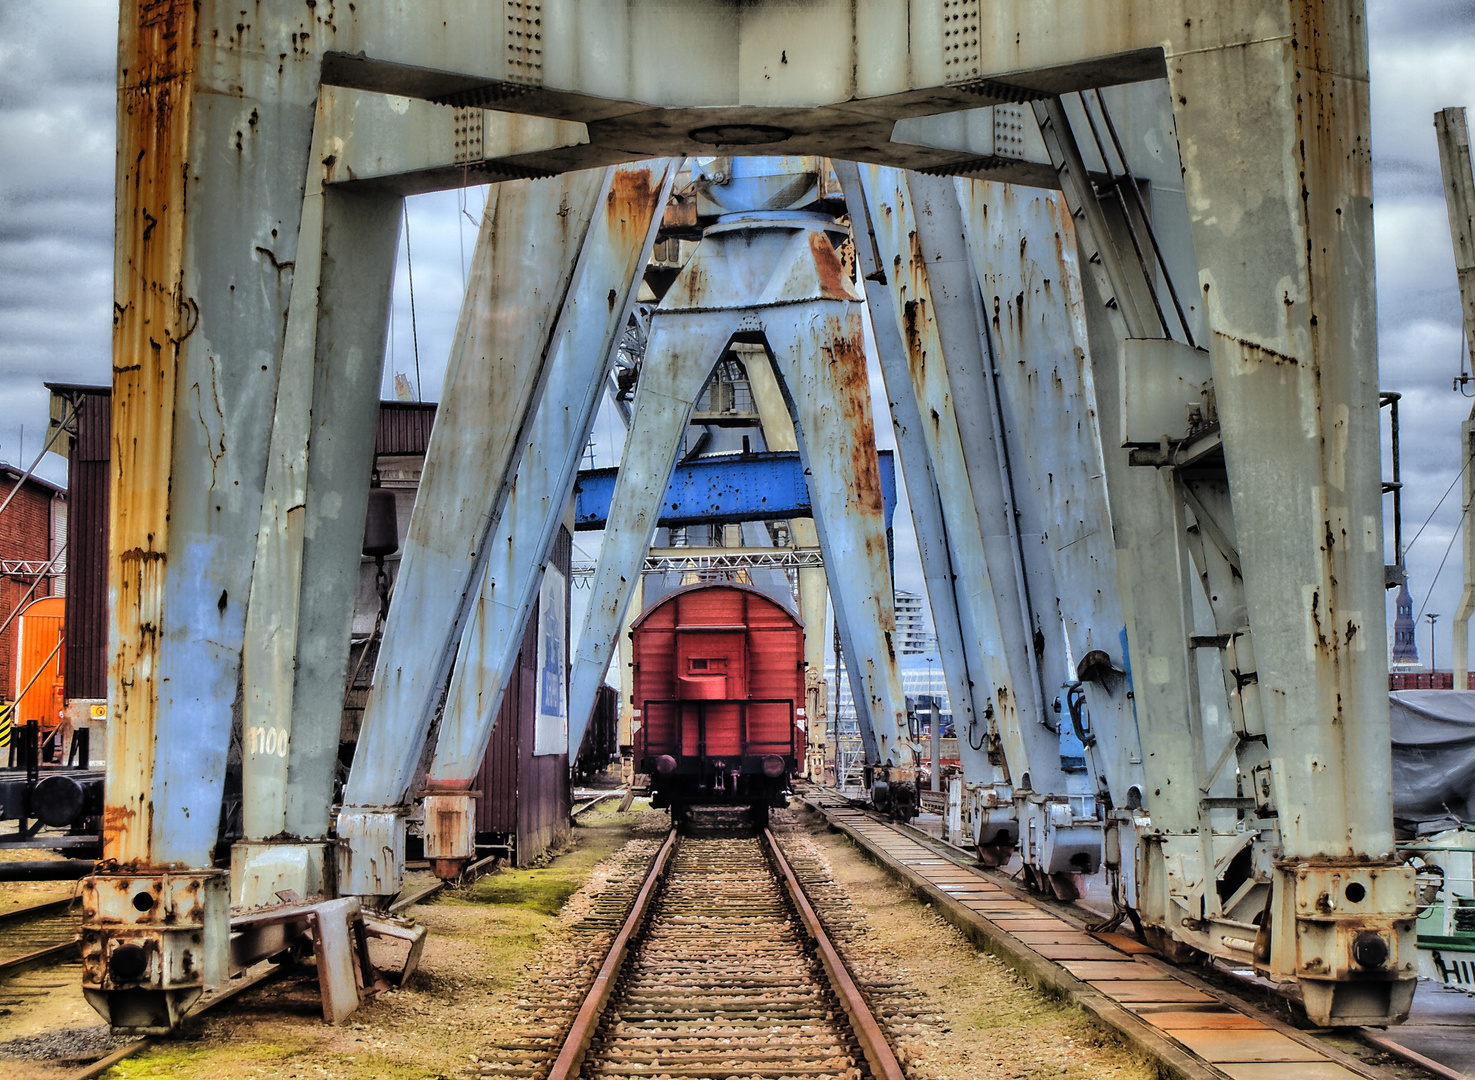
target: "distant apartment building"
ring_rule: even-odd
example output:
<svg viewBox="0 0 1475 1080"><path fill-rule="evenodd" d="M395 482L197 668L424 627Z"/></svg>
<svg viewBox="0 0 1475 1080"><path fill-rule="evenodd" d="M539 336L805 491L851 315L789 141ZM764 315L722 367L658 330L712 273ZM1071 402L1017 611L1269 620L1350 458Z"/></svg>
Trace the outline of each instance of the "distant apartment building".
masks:
<svg viewBox="0 0 1475 1080"><path fill-rule="evenodd" d="M905 590L898 590L895 595L895 610L900 655L907 656L934 653L936 649L936 640L931 628L925 597Z"/></svg>

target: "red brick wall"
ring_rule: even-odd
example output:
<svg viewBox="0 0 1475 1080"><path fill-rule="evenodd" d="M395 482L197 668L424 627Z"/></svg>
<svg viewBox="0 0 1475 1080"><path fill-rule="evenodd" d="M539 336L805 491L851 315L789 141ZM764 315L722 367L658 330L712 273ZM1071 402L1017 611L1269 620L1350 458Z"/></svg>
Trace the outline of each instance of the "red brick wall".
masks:
<svg viewBox="0 0 1475 1080"><path fill-rule="evenodd" d="M1391 691L1423 689L1453 689L1453 673L1449 671L1412 671L1410 672L1390 672L1389 678Z"/></svg>
<svg viewBox="0 0 1475 1080"><path fill-rule="evenodd" d="M25 560L46 562L51 556L51 503L56 494L49 488L27 481L0 517L0 560ZM15 693L15 649L16 623L12 622L0 636L0 699L11 700ZM4 623L28 592L32 578L6 575L0 578L0 624ZM18 479L15 474L0 472L0 502L8 495ZM51 595L50 580L44 578L31 598Z"/></svg>

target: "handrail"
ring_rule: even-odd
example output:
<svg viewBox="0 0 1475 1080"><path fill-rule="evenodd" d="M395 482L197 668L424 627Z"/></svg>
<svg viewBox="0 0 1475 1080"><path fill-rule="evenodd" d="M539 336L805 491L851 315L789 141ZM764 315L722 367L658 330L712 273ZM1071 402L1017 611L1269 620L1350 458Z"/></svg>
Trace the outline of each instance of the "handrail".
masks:
<svg viewBox="0 0 1475 1080"><path fill-rule="evenodd" d="M51 569L65 553L67 548L65 540L53 558L36 575L31 587L23 598L0 625L0 634L4 633L14 619L22 613L35 591L39 586L41 579L47 575Z"/></svg>

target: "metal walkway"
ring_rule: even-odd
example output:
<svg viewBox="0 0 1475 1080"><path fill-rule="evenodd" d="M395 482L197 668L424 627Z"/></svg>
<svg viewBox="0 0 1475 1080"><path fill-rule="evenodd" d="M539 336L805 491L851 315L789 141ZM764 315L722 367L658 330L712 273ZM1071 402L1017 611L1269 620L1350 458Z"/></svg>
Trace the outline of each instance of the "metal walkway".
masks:
<svg viewBox="0 0 1475 1080"><path fill-rule="evenodd" d="M822 793L809 793L804 801L889 871L935 903L940 913L977 944L1019 969L1034 985L1059 993L1117 1031L1175 1076L1197 1080L1282 1080L1290 1075L1300 1080L1393 1080L1392 1074L1320 1044L1306 1034L1265 1015L1153 955L1147 947L1122 935L1087 933L1081 925L1013 894L962 862L956 862L889 825Z"/></svg>

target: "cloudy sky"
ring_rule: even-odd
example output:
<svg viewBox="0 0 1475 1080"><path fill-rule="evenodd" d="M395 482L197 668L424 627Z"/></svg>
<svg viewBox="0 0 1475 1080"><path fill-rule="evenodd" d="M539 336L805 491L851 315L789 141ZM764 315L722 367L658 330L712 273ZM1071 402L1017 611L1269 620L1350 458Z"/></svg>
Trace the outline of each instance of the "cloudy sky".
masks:
<svg viewBox="0 0 1475 1080"><path fill-rule="evenodd" d="M44 441L48 402L42 380L102 383L109 379L117 0L3 0L0 4L0 443L0 461L28 464ZM1459 474L1459 424L1474 405L1450 389L1463 355L1458 296L1432 123L1432 112L1449 105L1475 107L1475 0L1369 0L1379 331L1383 388L1402 392L1405 538L1416 538L1408 554L1415 608L1441 613L1437 636L1440 666L1450 665L1448 625L1459 598L1460 552L1450 547L1461 518L1459 485L1435 508ZM409 230L415 282L415 325L424 399L437 397L484 191L421 196L410 201ZM384 396L391 397L396 371L415 384L415 357L403 241ZM1428 625L1419 630L1420 652L1427 659ZM606 415L603 443L613 435Z"/></svg>

